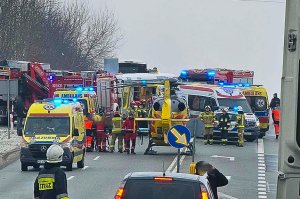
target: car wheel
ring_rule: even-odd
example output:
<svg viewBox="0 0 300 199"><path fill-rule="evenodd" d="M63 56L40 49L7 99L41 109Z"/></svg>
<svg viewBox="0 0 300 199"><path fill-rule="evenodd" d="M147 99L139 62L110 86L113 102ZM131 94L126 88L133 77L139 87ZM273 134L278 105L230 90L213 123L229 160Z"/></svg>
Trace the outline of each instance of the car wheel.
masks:
<svg viewBox="0 0 300 199"><path fill-rule="evenodd" d="M21 171L28 171L28 166L26 164L22 163L21 164Z"/></svg>
<svg viewBox="0 0 300 199"><path fill-rule="evenodd" d="M77 163L77 168L84 168L84 163L85 155L83 154L82 160L78 162Z"/></svg>

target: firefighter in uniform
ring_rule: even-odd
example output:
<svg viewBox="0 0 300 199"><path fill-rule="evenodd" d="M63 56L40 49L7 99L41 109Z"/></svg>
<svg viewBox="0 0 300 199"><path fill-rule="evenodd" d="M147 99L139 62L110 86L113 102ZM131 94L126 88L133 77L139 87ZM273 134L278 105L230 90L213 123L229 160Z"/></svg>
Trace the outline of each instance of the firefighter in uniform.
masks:
<svg viewBox="0 0 300 199"><path fill-rule="evenodd" d="M39 173L35 181L34 186L34 199L69 199L68 195L67 186L67 181L65 172L60 168L60 164L62 161L63 154L64 152L62 148L58 145L51 145L48 149L46 154L47 158L47 162L45 163L44 168Z"/></svg>
<svg viewBox="0 0 300 199"><path fill-rule="evenodd" d="M119 113L117 112L115 112L114 117L112 119L113 125L112 132L112 136L110 144L110 152L114 152L115 148L115 142L117 138L118 140L118 151L119 153L123 153L123 141L124 137L122 133L122 119Z"/></svg>
<svg viewBox="0 0 300 199"><path fill-rule="evenodd" d="M94 120L95 124L95 126L94 124L96 130L97 140L98 151L101 152L105 152L106 150L106 137L105 128L104 117L105 116L101 115L102 116L96 115Z"/></svg>
<svg viewBox="0 0 300 199"><path fill-rule="evenodd" d="M93 145L93 130L92 125L93 127L93 121L89 119L90 114L86 115L88 116L84 116L84 119L86 131L86 142L87 152L89 152L93 151L94 146Z"/></svg>
<svg viewBox="0 0 300 199"><path fill-rule="evenodd" d="M237 145L241 147L245 146L244 145L244 134L245 122L245 118L244 114L243 109L240 105L238 108L238 116L237 114L236 118L238 133L238 141Z"/></svg>
<svg viewBox="0 0 300 199"><path fill-rule="evenodd" d="M204 141L205 145L209 143L211 146L213 143L213 129L215 120L215 116L214 112L211 111L211 107L210 106L206 106L205 108L205 112L204 112L200 114L200 118L203 122L205 127L204 136Z"/></svg>
<svg viewBox="0 0 300 199"><path fill-rule="evenodd" d="M272 113L274 120L274 124L276 139L278 139L279 135L280 128L279 123L280 125L280 109L279 104L277 104L272 111Z"/></svg>
<svg viewBox="0 0 300 199"><path fill-rule="evenodd" d="M136 154L135 151L136 138L137 136L135 130L134 123L134 113L132 112L130 112L129 115L123 123L123 127L125 132L125 138L124 136L125 144L125 153L126 151L128 155L131 151L131 154ZM130 145L130 141L131 143L131 148Z"/></svg>
<svg viewBox="0 0 300 199"><path fill-rule="evenodd" d="M225 107L222 111L222 115L220 116L218 122L219 120L219 127L221 131L221 141L223 145L226 145L228 140L227 139L228 133L228 129L230 126L230 118L228 113L228 109L226 108Z"/></svg>

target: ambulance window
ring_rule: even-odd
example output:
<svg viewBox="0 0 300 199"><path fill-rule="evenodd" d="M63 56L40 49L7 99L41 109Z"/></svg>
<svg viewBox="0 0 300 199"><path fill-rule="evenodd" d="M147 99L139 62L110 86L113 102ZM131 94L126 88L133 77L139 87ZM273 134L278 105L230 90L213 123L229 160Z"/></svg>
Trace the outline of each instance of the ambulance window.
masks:
<svg viewBox="0 0 300 199"><path fill-rule="evenodd" d="M188 102L189 108L193 111L201 111L201 112L205 111L205 106L210 106L212 108L216 106L217 106L216 101L215 99L209 97L194 95L189 95L188 98Z"/></svg>

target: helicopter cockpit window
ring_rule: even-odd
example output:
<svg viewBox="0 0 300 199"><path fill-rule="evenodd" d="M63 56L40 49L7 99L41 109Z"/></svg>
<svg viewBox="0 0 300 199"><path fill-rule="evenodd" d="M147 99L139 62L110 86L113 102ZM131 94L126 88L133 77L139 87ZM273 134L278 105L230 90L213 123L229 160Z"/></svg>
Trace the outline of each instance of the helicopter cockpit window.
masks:
<svg viewBox="0 0 300 199"><path fill-rule="evenodd" d="M185 110L186 106L184 102L178 99L172 99L172 106L171 104L172 108L172 112L180 112Z"/></svg>

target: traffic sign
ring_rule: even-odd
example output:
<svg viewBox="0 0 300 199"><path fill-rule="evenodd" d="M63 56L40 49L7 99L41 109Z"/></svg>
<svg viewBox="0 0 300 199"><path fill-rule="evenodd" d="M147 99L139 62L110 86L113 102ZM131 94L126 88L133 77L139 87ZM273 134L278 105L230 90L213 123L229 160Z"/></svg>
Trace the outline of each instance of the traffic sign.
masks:
<svg viewBox="0 0 300 199"><path fill-rule="evenodd" d="M189 130L189 129L182 125L176 125L172 127L169 130L167 135L169 144L175 148L179 149L184 147L188 146L189 143L191 139L191 134Z"/></svg>

